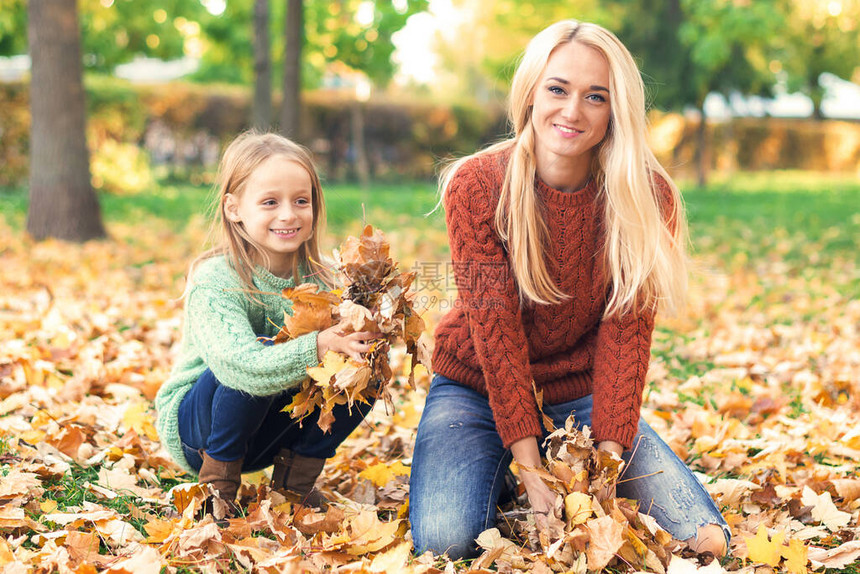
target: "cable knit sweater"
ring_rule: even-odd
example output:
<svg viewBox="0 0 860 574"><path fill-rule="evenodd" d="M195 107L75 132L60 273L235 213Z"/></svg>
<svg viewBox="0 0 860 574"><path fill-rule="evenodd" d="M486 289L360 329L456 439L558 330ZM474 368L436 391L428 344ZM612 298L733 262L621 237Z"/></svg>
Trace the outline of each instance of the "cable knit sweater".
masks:
<svg viewBox="0 0 860 574"><path fill-rule="evenodd" d="M570 298L556 305L520 305L517 289L505 247L496 232L494 218L509 153L503 152L472 158L458 170L445 195L446 218L458 293L453 309L442 319L435 332L436 343L432 361L434 371L488 396L498 431L505 447L525 437L543 434L532 384L533 380L547 404L558 404L593 393L592 431L596 441L613 440L630 449L637 428L654 324L654 313L602 319L607 297L600 255L603 240L602 211L593 181L574 193L558 192L538 179L536 189L551 239L545 253L551 278ZM667 197L667 183L657 176L660 196Z"/></svg>
<svg viewBox="0 0 860 574"><path fill-rule="evenodd" d="M258 335L274 336L282 325L285 312L291 313L291 302L281 296L282 289L294 286L294 280L274 276L262 267L257 267L254 279L255 288L260 292L253 294L262 304L250 300L240 279L223 255L201 262L194 271L192 284L185 299L185 317L181 350L170 376L158 391L155 402L158 413L156 427L162 442L169 453L180 466L195 474L184 458L178 430L178 409L183 398L204 371L209 368L222 384L258 396L272 395L297 385L306 377L306 367L317 365L317 331L279 345L265 346L258 340Z"/></svg>

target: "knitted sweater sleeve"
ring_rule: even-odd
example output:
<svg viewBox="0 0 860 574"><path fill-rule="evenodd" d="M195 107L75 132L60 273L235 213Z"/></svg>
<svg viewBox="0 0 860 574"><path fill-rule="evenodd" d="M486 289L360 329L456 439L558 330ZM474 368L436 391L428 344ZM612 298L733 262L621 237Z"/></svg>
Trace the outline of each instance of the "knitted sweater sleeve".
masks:
<svg viewBox="0 0 860 574"><path fill-rule="evenodd" d="M604 320L598 328L593 375L593 407L592 422L595 438L600 441L611 440L622 444L626 450L630 448L638 428L643 391L650 359L650 350L656 312L652 310L636 314L630 314ZM677 224L675 217L673 196L666 180L658 174L654 174L654 192L670 232L674 232Z"/></svg>
<svg viewBox="0 0 860 574"><path fill-rule="evenodd" d="M233 291L216 286L203 284L193 287L187 297L186 310L187 334L203 361L222 384L258 396L272 395L296 385L306 378L306 367L317 365L317 332L312 332L280 345L266 346L259 341L248 319L247 303Z"/></svg>
<svg viewBox="0 0 860 574"><path fill-rule="evenodd" d="M638 427L643 390L650 358L651 337L654 326L654 313L650 312L636 315L632 314L604 319L598 328L593 371L593 400L592 423L594 435L597 441L611 440L620 443L626 449L630 449Z"/></svg>
<svg viewBox="0 0 860 574"><path fill-rule="evenodd" d="M498 193L481 177L478 162L474 161L461 167L450 183L445 196L446 219L460 304L464 306L478 361L483 373L490 405L494 415L497 430L506 448L518 440L530 436L541 436L541 430L536 402L533 392L527 340L523 327L518 293L510 267L507 254L496 232L493 222Z"/></svg>

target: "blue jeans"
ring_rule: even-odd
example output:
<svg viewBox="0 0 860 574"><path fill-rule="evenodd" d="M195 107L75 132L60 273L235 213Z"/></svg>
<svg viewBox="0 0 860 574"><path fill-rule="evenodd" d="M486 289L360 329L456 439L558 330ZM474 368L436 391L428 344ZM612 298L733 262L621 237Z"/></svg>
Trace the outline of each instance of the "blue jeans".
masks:
<svg viewBox="0 0 860 574"><path fill-rule="evenodd" d="M475 391L437 373L433 379L417 433L410 480L410 518L414 544L417 554L429 550L437 554L447 553L453 560L477 555L475 539L482 531L495 525L497 503L512 456L511 452L502 445L487 398ZM617 488L617 496L640 501L640 509L654 517L661 526L679 540L695 537L698 526L716 524L722 527L728 540L731 531L711 497L688 468L642 419L631 450L622 455L627 464ZM560 429L572 412L578 425L591 425L592 397L588 396L556 405L544 405L544 411Z"/></svg>
<svg viewBox="0 0 860 574"><path fill-rule="evenodd" d="M319 410L314 411L300 423L281 410L291 402L297 389L270 396L254 396L222 385L208 368L192 386L181 402L178 412L180 436L185 457L190 466L198 471L203 461L197 449L202 449L215 460L228 461L244 459L242 472L256 471L270 466L281 448L288 448L303 456L317 458L328 458L334 455L336 448L359 425L371 408L373 404L355 404L351 410L345 405L339 405L333 409L335 419L328 433L324 433L317 425Z"/></svg>

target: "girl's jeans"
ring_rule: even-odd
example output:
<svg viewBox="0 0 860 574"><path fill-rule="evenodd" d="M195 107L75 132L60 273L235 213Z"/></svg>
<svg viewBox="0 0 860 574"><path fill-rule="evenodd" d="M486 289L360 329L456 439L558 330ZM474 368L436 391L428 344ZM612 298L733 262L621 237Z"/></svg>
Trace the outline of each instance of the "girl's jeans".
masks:
<svg viewBox="0 0 860 574"><path fill-rule="evenodd" d="M180 436L186 461L197 471L203 462L197 449L202 449L215 460L224 461L244 460L242 471L249 472L266 468L282 448L288 448L303 456L317 458L328 458L333 456L338 445L359 425L373 404L355 404L351 410L345 405L338 405L333 410L335 419L328 433L323 433L317 425L318 409L308 416L300 423L282 410L290 402L299 388L271 396L253 396L221 384L208 368L192 386L181 402L178 413Z"/></svg>
<svg viewBox="0 0 860 574"><path fill-rule="evenodd" d="M414 544L417 554L429 550L437 554L446 553L453 559L476 556L475 539L482 531L495 525L497 503L512 456L511 452L502 446L487 398L477 392L443 376L436 374L433 379L418 428L410 480L410 517ZM617 488L617 496L640 500L640 510L653 516L661 526L679 540L695 537L698 526L716 524L722 527L728 540L731 531L711 497L688 468L642 419L631 450L623 454L626 466ZM588 396L556 405L544 405L543 409L558 428L562 428L568 416L573 413L578 426L591 425L592 397Z"/></svg>

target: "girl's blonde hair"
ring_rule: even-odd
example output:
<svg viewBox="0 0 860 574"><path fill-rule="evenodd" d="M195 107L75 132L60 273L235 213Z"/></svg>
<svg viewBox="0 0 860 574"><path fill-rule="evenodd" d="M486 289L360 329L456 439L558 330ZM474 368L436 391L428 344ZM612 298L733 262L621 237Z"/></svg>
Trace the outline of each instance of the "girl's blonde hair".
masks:
<svg viewBox="0 0 860 574"><path fill-rule="evenodd" d="M252 130L241 134L232 141L225 150L218 168L216 179L216 193L213 204L214 217L210 234L215 240L216 246L198 257L192 264L190 277L197 263L217 255L225 255L247 289L252 293L255 289L253 282L254 271L258 262L269 268L268 254L251 238L241 222L234 222L225 216L226 199L230 194L241 195L252 173L265 161L274 156L282 156L301 165L309 175L312 184L311 199L313 214L313 228L311 237L300 246L293 259L292 275L296 285L303 282L300 269L310 276L314 276L330 287L334 283L332 271L323 264L320 246L326 224L326 210L321 184L309 151L305 148L278 134L272 133L263 133Z"/></svg>
<svg viewBox="0 0 860 574"><path fill-rule="evenodd" d="M560 46L575 41L598 50L608 62L611 115L606 135L595 151L592 173L604 211L605 231L603 256L609 297L604 317L653 309L659 302L674 311L683 305L686 292L686 223L679 191L648 145L644 86L638 69L630 53L614 34L595 24L566 20L551 25L535 36L528 45L513 79L508 111L513 137L453 163L444 169L439 185L443 196L457 170L472 157L509 150L510 156L495 218L496 232L506 244L522 301L538 304L556 304L569 297L552 281L545 259L545 250L549 242L549 231L543 219L535 189L536 166L532 106L534 94L551 54ZM661 197L655 179L658 174L668 181L670 197Z"/></svg>

